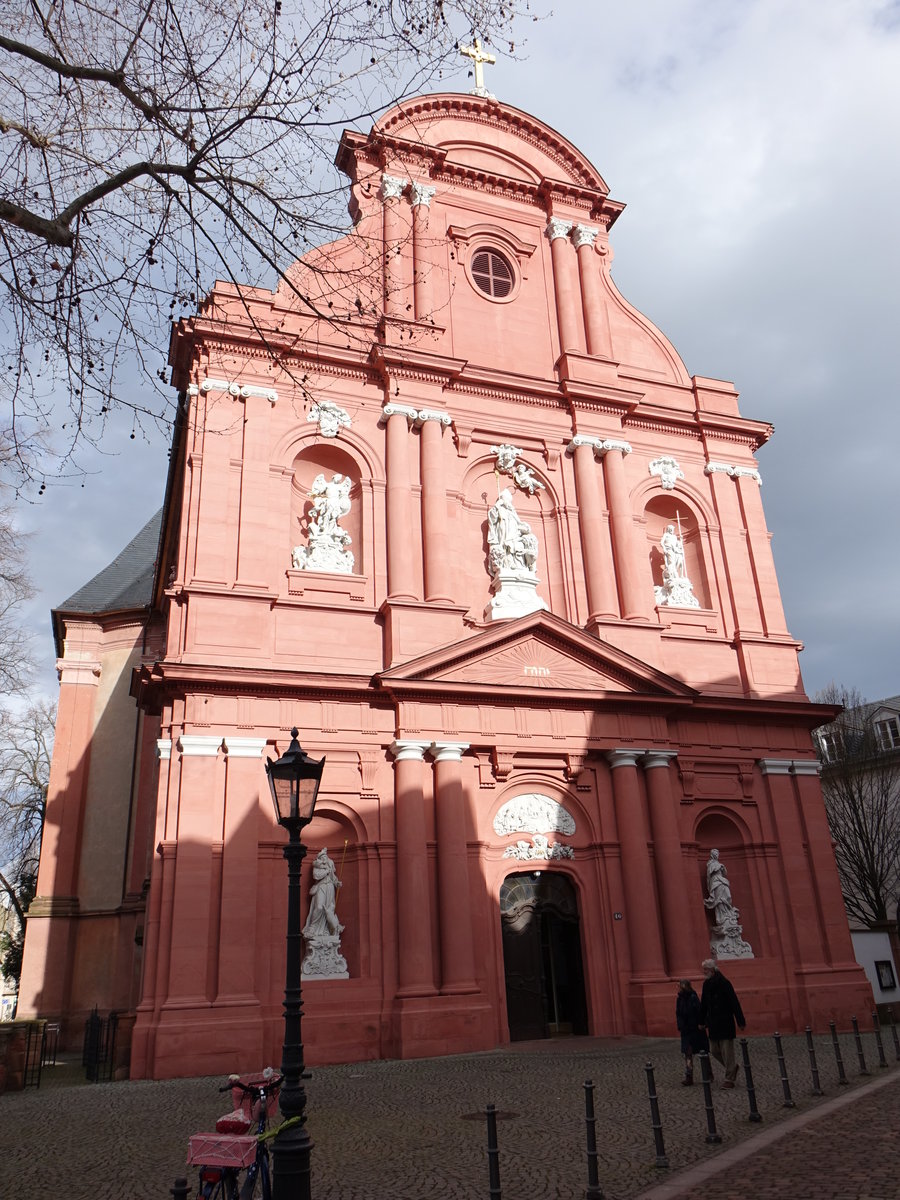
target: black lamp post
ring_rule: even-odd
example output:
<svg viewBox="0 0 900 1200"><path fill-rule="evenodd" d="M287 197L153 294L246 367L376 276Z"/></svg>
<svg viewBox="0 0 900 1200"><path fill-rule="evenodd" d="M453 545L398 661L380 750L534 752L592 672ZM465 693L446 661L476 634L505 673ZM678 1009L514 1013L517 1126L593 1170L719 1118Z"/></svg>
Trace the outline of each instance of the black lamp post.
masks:
<svg viewBox="0 0 900 1200"><path fill-rule="evenodd" d="M298 729L293 727L291 745L282 757L265 765L278 823L288 830L289 839L283 850L288 866L289 887L288 892L286 972L284 1006L285 1028L281 1069L283 1080L280 1095L280 1109L284 1123L297 1119L278 1133L273 1142L274 1200L310 1200L310 1153L312 1145L305 1122L306 1093L302 1083L304 1065L301 1032L302 1001L301 988L301 903L300 884L301 866L307 850L301 841L301 830L312 821L325 760L313 760L301 748L297 740Z"/></svg>

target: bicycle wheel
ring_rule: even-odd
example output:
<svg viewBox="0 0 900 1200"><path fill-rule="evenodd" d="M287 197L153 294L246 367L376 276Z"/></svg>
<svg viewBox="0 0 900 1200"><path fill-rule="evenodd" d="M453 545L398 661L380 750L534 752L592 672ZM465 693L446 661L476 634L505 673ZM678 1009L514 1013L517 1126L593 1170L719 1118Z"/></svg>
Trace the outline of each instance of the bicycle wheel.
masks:
<svg viewBox="0 0 900 1200"><path fill-rule="evenodd" d="M239 1200L271 1200L271 1187L268 1151L264 1146L259 1152L256 1160L249 1169L240 1190Z"/></svg>

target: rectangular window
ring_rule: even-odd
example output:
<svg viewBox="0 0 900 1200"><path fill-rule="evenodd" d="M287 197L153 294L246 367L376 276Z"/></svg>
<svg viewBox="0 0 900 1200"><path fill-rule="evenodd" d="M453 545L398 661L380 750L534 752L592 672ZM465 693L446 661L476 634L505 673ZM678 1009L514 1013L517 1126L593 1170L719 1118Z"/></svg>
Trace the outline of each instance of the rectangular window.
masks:
<svg viewBox="0 0 900 1200"><path fill-rule="evenodd" d="M875 961L875 966L880 987L884 991L896 989L896 983L892 964L890 960Z"/></svg>
<svg viewBox="0 0 900 1200"><path fill-rule="evenodd" d="M900 747L900 718L895 717L875 722L876 735L881 751L889 751Z"/></svg>

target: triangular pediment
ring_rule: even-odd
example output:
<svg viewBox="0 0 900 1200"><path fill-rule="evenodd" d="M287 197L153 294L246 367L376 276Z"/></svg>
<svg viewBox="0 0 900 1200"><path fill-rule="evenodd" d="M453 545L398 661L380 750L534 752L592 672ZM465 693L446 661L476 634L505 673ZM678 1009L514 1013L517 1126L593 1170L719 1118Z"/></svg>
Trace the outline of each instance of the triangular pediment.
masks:
<svg viewBox="0 0 900 1200"><path fill-rule="evenodd" d="M498 693L529 692L597 693L683 698L696 696L694 690L627 653L544 611L511 621L499 622L474 636L393 667L377 676L383 687L405 690L410 687L489 691Z"/></svg>

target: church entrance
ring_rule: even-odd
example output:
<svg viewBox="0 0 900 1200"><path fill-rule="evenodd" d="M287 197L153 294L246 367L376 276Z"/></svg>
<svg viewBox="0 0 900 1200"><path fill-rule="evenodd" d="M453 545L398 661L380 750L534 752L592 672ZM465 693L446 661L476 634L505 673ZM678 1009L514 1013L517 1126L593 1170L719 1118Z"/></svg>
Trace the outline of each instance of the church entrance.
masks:
<svg viewBox="0 0 900 1200"><path fill-rule="evenodd" d="M501 888L500 899L508 1020L511 1041L587 1033L586 1007L576 891L571 881L562 873L539 871L507 876Z"/></svg>

